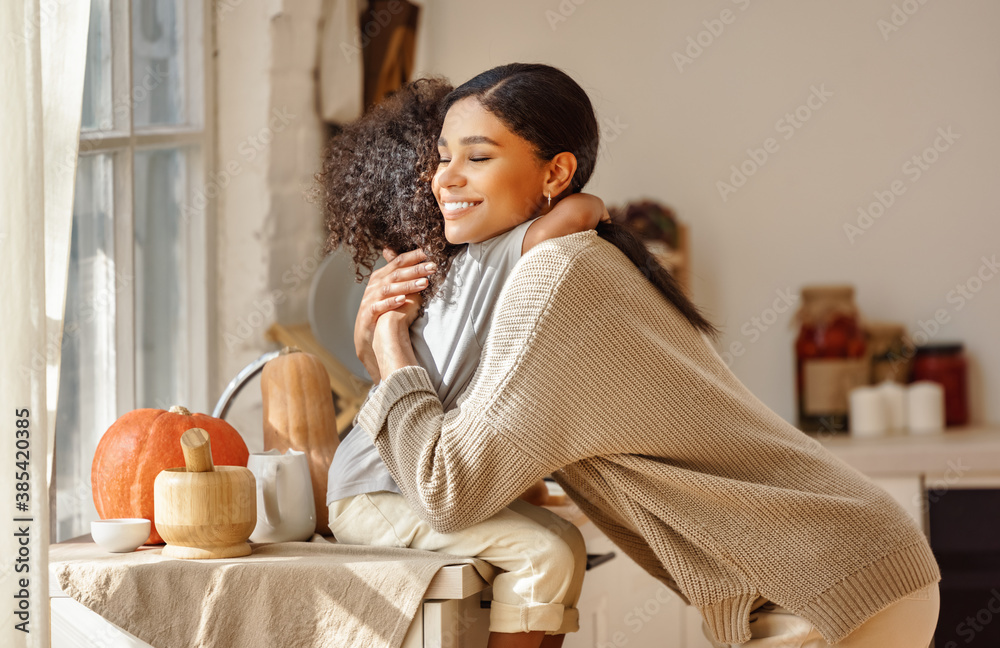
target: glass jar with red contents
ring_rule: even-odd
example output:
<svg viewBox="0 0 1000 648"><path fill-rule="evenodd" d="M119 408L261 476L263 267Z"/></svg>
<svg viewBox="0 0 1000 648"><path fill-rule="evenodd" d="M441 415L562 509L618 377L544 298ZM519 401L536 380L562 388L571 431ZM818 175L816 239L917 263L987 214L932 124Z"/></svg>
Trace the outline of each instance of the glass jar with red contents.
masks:
<svg viewBox="0 0 1000 648"><path fill-rule="evenodd" d="M852 285L804 286L801 292L802 301L796 317L800 330L795 344L796 354L796 394L798 414L798 426L805 431L846 432L848 428L848 393L852 388L869 383L869 360L866 356L866 339L854 301L854 290Z"/></svg>
<svg viewBox="0 0 1000 648"><path fill-rule="evenodd" d="M963 353L963 344L956 342L941 342L916 347L911 374L911 381L928 380L940 383L943 387L945 399L945 422L947 427L967 425L968 419L967 392L967 363Z"/></svg>

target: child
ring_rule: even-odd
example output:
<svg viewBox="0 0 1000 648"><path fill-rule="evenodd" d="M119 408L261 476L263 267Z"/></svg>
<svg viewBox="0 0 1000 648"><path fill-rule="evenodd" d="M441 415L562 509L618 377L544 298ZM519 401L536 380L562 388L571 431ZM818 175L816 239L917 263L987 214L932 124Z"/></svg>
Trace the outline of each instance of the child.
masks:
<svg viewBox="0 0 1000 648"><path fill-rule="evenodd" d="M474 199L449 201L446 195L461 194L454 188L432 187L431 179L447 160L440 159L436 146L443 121L437 105L452 88L441 79L421 79L402 88L331 140L320 175L328 237L327 252L345 244L351 251L359 278L362 265L370 270L383 247L397 254L419 247L438 268L424 291L424 306L411 328L414 352L428 372L446 410L453 408L475 373L493 315L494 305L507 277L522 254L540 241L593 228L609 216L600 198L578 193L565 197L541 215L520 223L483 229L470 214L479 206ZM429 548L457 555L475 556L508 571L495 578L491 618L491 646L502 646L510 634L542 631L555 636L543 645L559 646L565 633L578 630L577 602L587 559L581 535L574 526L546 510L518 499L496 516L460 532L439 534L409 508L365 430L355 426L341 442L330 469L327 502L330 508L330 526L339 541L347 543ZM448 239L470 241L458 246Z"/></svg>

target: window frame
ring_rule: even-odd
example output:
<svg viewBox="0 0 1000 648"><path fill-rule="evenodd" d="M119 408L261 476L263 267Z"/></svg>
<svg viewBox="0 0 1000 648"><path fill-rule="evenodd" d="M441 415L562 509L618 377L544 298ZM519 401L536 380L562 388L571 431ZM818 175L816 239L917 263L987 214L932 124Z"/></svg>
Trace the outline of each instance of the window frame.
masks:
<svg viewBox="0 0 1000 648"><path fill-rule="evenodd" d="M107 307L114 310L115 381L113 410L117 418L139 407L153 407L158 405L136 402L137 377L134 230L136 209L134 192L134 161L137 151L165 148L185 149L184 199L181 204L181 244L185 250L182 294L188 316L181 336L188 344L178 365L183 403L176 403L197 412L211 412L214 405L209 390L216 384L215 329L216 239L215 227L216 197L207 191L210 171L215 165L215 44L214 3L209 0L180 0L183 24L185 123L134 129L133 116L135 99L132 40L132 0L108 0L110 21L111 87L111 129L80 130L78 157L102 154L113 155L112 217L113 221L113 259L116 275L126 278L126 288L117 291ZM53 527L59 517L52 497Z"/></svg>

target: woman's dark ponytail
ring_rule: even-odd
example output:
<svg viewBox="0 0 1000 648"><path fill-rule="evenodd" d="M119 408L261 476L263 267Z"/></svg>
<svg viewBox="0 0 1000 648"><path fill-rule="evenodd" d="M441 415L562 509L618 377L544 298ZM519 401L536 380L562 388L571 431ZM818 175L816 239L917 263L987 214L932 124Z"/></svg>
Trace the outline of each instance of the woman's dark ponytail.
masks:
<svg viewBox="0 0 1000 648"><path fill-rule="evenodd" d="M534 145L539 159L550 160L559 153L566 151L574 153L578 166L568 193L579 193L589 180L596 164L600 132L592 104L585 91L570 77L559 69L543 64L514 63L495 67L480 74L450 92L441 103L442 117L454 103L467 97L474 97L513 132ZM681 289L676 279L662 266L633 232L621 223L602 223L597 228L597 233L622 251L685 317L697 329L716 339L720 332L700 312Z"/></svg>
<svg viewBox="0 0 1000 648"><path fill-rule="evenodd" d="M657 289L681 312L693 327L715 339L721 334L718 329L704 317L683 291L677 279L653 256L645 245L628 226L615 222L601 221L595 229L600 237L619 248Z"/></svg>

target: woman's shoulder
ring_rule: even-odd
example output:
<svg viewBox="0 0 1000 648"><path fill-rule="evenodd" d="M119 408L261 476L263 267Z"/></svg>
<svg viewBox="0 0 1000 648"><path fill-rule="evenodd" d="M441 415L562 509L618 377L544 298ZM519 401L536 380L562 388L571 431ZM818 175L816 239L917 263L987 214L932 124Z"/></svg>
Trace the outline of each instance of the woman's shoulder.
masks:
<svg viewBox="0 0 1000 648"><path fill-rule="evenodd" d="M632 305L655 303L656 290L621 250L601 237L593 229L545 241L537 245L521 258L508 278L499 296L495 312L504 326L512 325L517 331L507 331L513 339L531 335L542 322L547 322L546 328L562 330L566 321L577 321L581 318L609 318L613 320ZM499 323L494 319L494 329Z"/></svg>
<svg viewBox="0 0 1000 648"><path fill-rule="evenodd" d="M601 238L595 230L587 230L541 242L524 255L518 265L535 272L542 271L562 273L572 269L583 269L601 263L615 264L621 261L628 263L628 259L611 243Z"/></svg>
<svg viewBox="0 0 1000 648"><path fill-rule="evenodd" d="M537 286L542 285L550 291L571 287L584 289L615 284L620 290L622 284L635 285L637 279L642 277L641 272L618 247L603 238L594 230L588 230L541 242L522 257L512 273L511 283L526 283Z"/></svg>

